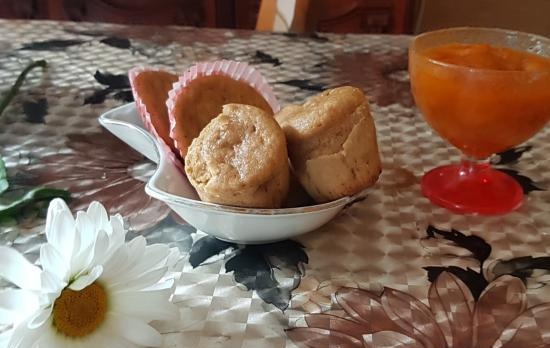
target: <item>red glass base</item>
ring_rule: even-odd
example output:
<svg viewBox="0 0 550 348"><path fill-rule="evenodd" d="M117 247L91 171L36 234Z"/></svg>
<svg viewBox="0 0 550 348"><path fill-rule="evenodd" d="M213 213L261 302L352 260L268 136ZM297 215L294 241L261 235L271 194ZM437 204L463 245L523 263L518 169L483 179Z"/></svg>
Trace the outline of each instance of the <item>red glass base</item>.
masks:
<svg viewBox="0 0 550 348"><path fill-rule="evenodd" d="M422 192L433 203L459 213L472 213L484 215L495 215L508 213L519 207L523 201L523 191L520 185L511 177L497 170L493 169L487 164L464 162L463 163L435 168L424 175L421 182Z"/></svg>

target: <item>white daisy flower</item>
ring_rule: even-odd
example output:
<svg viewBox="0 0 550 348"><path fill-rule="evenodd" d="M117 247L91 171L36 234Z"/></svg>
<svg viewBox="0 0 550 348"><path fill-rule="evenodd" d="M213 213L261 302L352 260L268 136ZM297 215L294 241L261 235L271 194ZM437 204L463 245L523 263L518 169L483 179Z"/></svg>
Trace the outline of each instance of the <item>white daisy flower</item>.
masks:
<svg viewBox="0 0 550 348"><path fill-rule="evenodd" d="M161 334L148 324L154 320L178 320L178 310L170 300L173 291L174 279L165 279L169 268L177 261L177 251L160 244L147 246L144 238L140 235L126 244L122 217L118 215L109 217L104 207L96 202L92 203L86 212L78 212L75 219L63 200L55 199L49 205L45 230L47 241L40 249L40 259L41 269L27 261L17 250L0 245L0 275L18 288L0 290L0 327L9 328L0 335L0 341L10 348L53 348L75 346L80 348L97 347L122 348L145 346L160 346L162 342Z"/></svg>

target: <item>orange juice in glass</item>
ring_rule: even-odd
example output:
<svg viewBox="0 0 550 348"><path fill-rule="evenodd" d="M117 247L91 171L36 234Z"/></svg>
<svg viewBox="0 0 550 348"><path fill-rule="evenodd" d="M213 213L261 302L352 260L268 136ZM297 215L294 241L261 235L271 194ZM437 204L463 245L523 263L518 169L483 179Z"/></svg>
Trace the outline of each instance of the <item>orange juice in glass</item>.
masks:
<svg viewBox="0 0 550 348"><path fill-rule="evenodd" d="M426 121L440 136L462 151L464 158L460 164L443 166L426 173L422 180L422 191L432 202L458 212L486 214L502 214L517 208L523 200L523 192L518 183L504 173L493 169L484 161L490 156L526 141L542 128L550 118L550 40L541 36L497 29L477 28L454 28L429 32L416 37L409 48L409 70L414 98Z"/></svg>

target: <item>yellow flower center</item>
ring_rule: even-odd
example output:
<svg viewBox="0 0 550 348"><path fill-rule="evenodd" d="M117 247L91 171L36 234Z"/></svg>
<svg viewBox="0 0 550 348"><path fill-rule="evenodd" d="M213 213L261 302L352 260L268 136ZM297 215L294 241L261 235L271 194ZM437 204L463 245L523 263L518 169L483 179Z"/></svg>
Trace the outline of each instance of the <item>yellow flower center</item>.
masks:
<svg viewBox="0 0 550 348"><path fill-rule="evenodd" d="M53 310L53 325L59 332L69 337L75 338L85 336L95 331L104 321L107 310L107 295L104 286L95 282L80 291L76 291L66 288L62 291L59 297L55 300Z"/></svg>

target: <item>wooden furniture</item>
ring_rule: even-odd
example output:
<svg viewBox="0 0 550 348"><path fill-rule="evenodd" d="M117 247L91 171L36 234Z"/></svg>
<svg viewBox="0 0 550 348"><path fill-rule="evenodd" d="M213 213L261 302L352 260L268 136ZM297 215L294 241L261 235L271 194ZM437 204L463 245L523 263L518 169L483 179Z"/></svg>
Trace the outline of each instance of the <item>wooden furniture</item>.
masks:
<svg viewBox="0 0 550 348"><path fill-rule="evenodd" d="M205 17L204 1L190 0L0 0L0 18L39 19L97 22L105 22L125 24L168 25L204 26L208 22Z"/></svg>
<svg viewBox="0 0 550 348"><path fill-rule="evenodd" d="M412 29L412 16L414 8L414 1L410 0L350 0L346 1L338 0L263 0L260 8L256 30L294 31L300 32L307 31L318 31L348 33L409 33Z"/></svg>
<svg viewBox="0 0 550 348"><path fill-rule="evenodd" d="M256 30L263 31L283 31L300 32L315 31L318 20L318 3L313 0L289 0L285 1L271 0L262 0L258 15L256 26Z"/></svg>
<svg viewBox="0 0 550 348"><path fill-rule="evenodd" d="M419 0L419 14L415 32L422 32L445 27L464 26L474 26L497 27L518 30L550 36L550 1L546 0L463 0L459 1L453 0Z"/></svg>
<svg viewBox="0 0 550 348"><path fill-rule="evenodd" d="M75 1L59 0L48 0L48 12L50 17L59 20L68 20L100 22L108 22L125 24L168 25L200 25L203 20L202 15L202 9L199 3L195 1L165 0L136 0L132 1L120 0L79 0Z"/></svg>
<svg viewBox="0 0 550 348"><path fill-rule="evenodd" d="M412 29L412 21L413 17L414 1L410 0L358 0L352 1L330 0L323 0L316 29L319 31L362 33L409 33Z"/></svg>
<svg viewBox="0 0 550 348"><path fill-rule="evenodd" d="M0 0L0 18L43 19L97 22L106 22L126 24L168 25L182 25L204 27L252 29L272 30L276 11L275 0L61 0ZM292 26L287 27L285 31L314 31L368 33L406 33L412 31L412 16L415 0L278 0L285 3L296 3L296 15Z"/></svg>

